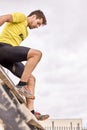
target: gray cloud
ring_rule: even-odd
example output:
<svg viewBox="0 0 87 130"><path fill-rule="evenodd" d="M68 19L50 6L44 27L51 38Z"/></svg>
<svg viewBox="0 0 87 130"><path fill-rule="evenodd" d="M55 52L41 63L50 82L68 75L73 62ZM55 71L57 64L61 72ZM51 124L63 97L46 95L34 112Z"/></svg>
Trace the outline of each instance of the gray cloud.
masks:
<svg viewBox="0 0 87 130"><path fill-rule="evenodd" d="M21 11L27 14L31 11L37 9L41 9L45 12L47 19L48 25L45 27L38 30L37 29L33 31L30 32L30 37L26 39L23 43L23 45L29 46L33 48L37 48L41 50L42 50L43 54L42 60L34 72L35 75L37 79L36 89L36 93L35 108L42 112L43 113L45 112L50 114L51 118L82 118L86 123L87 117L87 106L86 104L87 90L87 56L87 9L86 4L87 6L87 1L85 0L66 0L57 1L59 0L49 1L45 0L43 1L37 0L36 2L32 0L31 1L27 0L26 2L22 1L20 6L20 1L17 0L8 2L7 0L2 1L2 0L0 2L0 8L2 11L1 10L0 14L17 11ZM5 7L9 5L9 9Z"/></svg>

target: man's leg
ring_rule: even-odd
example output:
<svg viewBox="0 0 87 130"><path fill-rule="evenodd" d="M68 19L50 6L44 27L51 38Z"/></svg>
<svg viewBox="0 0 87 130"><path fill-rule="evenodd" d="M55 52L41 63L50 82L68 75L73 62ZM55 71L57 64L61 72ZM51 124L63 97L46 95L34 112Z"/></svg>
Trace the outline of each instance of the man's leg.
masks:
<svg viewBox="0 0 87 130"><path fill-rule="evenodd" d="M45 120L50 117L49 116L48 114L44 115L40 114L39 112L35 112L34 107L34 99L26 98L26 105L31 112L35 115L38 120ZM9 66L8 67L4 66L7 68L15 75L20 78L24 70L24 65L20 62L18 63L16 63L12 65L13 64L9 64ZM36 80L34 76L32 75L30 75L30 79L29 77L28 81L27 89L34 97L35 93L35 86Z"/></svg>
<svg viewBox="0 0 87 130"><path fill-rule="evenodd" d="M3 66L7 68L17 76L20 78L21 78L21 82L19 82L21 85L22 86L18 85L22 88L25 88L26 85L27 87L32 94L34 94L35 84L35 78L31 75L34 69L40 60L42 56L42 53L38 50L36 50L24 47L20 46L22 47L13 47L9 45L2 44L2 47L0 47L0 54L1 58L0 59L0 64L1 62ZM38 112L36 115L36 112L34 112L34 100L32 100L28 98L26 99L27 101L27 106L31 111L32 109L32 113L34 113L36 117L37 117L37 119L41 120L46 119L50 116L48 115L43 115L39 114L38 116ZM26 64L24 68L23 64L19 63L22 61L26 61ZM3 52L4 50L5 54ZM20 68L18 67L21 66ZM19 65L20 64L22 65ZM29 93L28 94L29 96Z"/></svg>
<svg viewBox="0 0 87 130"><path fill-rule="evenodd" d="M18 86L20 90L18 91L22 92L20 93L25 95L23 96L29 97L33 96L31 95L30 94L24 86L26 86L28 82L28 80L30 77L33 71L40 60L42 56L42 53L38 50L33 49L21 46L16 46L14 47L10 45L4 44L2 42L0 49L0 54L1 58L0 59L0 63L1 63L9 67L9 64L12 64L24 61L26 61L26 63L24 69L24 70L20 79L20 81L18 85ZM4 51L5 53L2 52Z"/></svg>
<svg viewBox="0 0 87 130"><path fill-rule="evenodd" d="M41 51L33 49L30 49L27 55L27 59L23 73L21 77L21 81L28 82L28 80L30 77L30 76L38 63L40 60L42 56L42 55Z"/></svg>
<svg viewBox="0 0 87 130"><path fill-rule="evenodd" d="M30 76L40 60L42 56L42 55L41 51L34 49L29 48L21 46L16 46L14 47L10 45L2 43L0 43L1 47L0 45L0 57L1 55L0 59L0 63L9 65L10 64L19 62L26 61L26 62L23 73L21 77L21 81L24 82L26 82L27 83Z"/></svg>
<svg viewBox="0 0 87 130"><path fill-rule="evenodd" d="M29 90L32 95L35 95L35 81L36 81L34 76L32 75L31 75L28 81L28 86L27 86ZM29 109L30 111L34 110L34 99L26 98L26 105Z"/></svg>
<svg viewBox="0 0 87 130"><path fill-rule="evenodd" d="M26 98L26 105L28 108L35 116L38 120L45 120L49 118L49 115L48 114L44 115L40 114L40 113L35 111L34 108L34 99ZM34 76L32 75L31 75L28 81L28 86L27 86L29 90L32 95L35 95L35 83L36 81Z"/></svg>
<svg viewBox="0 0 87 130"><path fill-rule="evenodd" d="M21 76L24 70L24 64L20 62L16 63L7 65L2 65L9 70L16 76L20 78L21 78ZM27 89L28 89L30 93L34 96L35 90L35 77L32 75L31 75L28 81ZM34 110L34 99L26 98L26 105L29 109L30 111Z"/></svg>

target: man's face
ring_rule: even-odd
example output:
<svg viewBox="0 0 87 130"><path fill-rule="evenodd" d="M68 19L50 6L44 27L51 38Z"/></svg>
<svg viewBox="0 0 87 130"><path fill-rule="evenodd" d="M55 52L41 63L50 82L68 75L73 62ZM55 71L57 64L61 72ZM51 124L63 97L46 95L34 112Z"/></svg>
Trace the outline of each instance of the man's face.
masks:
<svg viewBox="0 0 87 130"><path fill-rule="evenodd" d="M37 28L41 26L43 22L43 21L42 17L41 19L37 18L36 17L35 15L30 22L29 24L29 28L32 29Z"/></svg>

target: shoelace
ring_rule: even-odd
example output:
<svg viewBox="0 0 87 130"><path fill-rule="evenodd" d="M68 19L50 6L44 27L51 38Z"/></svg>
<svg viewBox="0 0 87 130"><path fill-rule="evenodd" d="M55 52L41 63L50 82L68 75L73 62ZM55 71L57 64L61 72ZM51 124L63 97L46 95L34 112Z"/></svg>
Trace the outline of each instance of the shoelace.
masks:
<svg viewBox="0 0 87 130"><path fill-rule="evenodd" d="M31 91L27 86L23 87L31 93Z"/></svg>
<svg viewBox="0 0 87 130"><path fill-rule="evenodd" d="M29 90L24 87L24 90L26 94L32 95Z"/></svg>

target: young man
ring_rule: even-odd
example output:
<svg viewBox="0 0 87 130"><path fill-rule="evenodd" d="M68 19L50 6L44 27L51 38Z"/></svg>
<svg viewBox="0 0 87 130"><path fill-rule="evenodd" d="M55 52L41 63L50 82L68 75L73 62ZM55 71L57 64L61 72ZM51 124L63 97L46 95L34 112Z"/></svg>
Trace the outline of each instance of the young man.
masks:
<svg viewBox="0 0 87 130"><path fill-rule="evenodd" d="M20 46L20 44L28 35L28 28L31 29L37 28L41 26L42 25L46 25L47 22L45 16L41 10L36 10L32 12L26 17L23 13L18 12L11 14L4 15L0 16L0 26L6 23L6 24L1 34L0 35L0 64L4 67L8 69L16 76L20 78L20 80L17 86L19 93L20 93L26 97L26 104L30 111L35 115L38 120L43 120L48 118L50 116L48 115L42 115L34 110L34 98L35 82L35 78L32 74L33 71L37 65L40 60L42 56L42 52L38 50L26 47ZM26 62L25 66L20 62L25 61L27 61Z"/></svg>

